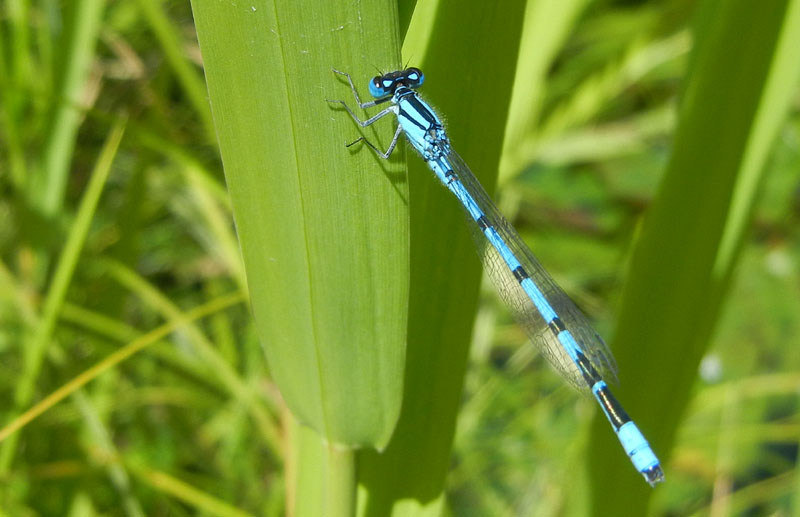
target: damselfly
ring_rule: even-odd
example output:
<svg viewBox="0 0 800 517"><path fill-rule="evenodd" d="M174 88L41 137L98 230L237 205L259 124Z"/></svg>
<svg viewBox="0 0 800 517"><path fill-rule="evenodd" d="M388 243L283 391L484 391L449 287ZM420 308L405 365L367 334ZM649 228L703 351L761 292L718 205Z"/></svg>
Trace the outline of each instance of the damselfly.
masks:
<svg viewBox="0 0 800 517"><path fill-rule="evenodd" d="M465 163L451 147L441 120L415 90L424 82L424 74L417 67L373 77L368 89L375 100L362 103L349 74L334 70L348 80L357 104L363 109L390 102L390 106L363 122L343 101L330 101L340 103L360 126L365 127L390 114L396 115L398 127L387 150L383 152L362 136L348 146L363 141L384 159L389 158L401 134L405 136L442 183L455 195L467 213L482 262L499 293L530 338L569 383L581 390L590 391L600 406L633 464L651 486L663 481L664 477L659 461L641 432L611 392L604 378L616 379L616 365L611 352L580 311L544 269L510 224L506 220Z"/></svg>

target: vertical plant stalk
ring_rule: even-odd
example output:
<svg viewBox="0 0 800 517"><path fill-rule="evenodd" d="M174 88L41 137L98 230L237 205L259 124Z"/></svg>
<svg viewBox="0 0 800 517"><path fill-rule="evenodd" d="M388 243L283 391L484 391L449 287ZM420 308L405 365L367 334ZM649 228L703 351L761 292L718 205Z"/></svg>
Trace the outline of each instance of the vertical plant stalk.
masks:
<svg viewBox="0 0 800 517"><path fill-rule="evenodd" d="M338 447L332 444L327 446L327 458L325 488L325 508L327 517L350 517L355 515L356 503L356 452L352 449Z"/></svg>
<svg viewBox="0 0 800 517"><path fill-rule="evenodd" d="M59 89L54 92L54 111L46 139L40 167L32 177L29 186L29 198L34 206L47 218L54 216L59 210L62 204L77 133L82 115L80 108L80 97L89 74L105 0L75 0L70 12L72 23L67 39L64 43L65 53L63 57L64 67L59 84Z"/></svg>

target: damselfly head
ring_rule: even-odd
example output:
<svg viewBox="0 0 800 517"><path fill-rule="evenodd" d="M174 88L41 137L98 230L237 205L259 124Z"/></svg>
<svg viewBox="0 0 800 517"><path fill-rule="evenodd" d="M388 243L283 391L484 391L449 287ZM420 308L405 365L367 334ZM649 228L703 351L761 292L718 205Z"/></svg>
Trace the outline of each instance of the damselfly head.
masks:
<svg viewBox="0 0 800 517"><path fill-rule="evenodd" d="M415 89L422 85L424 81L424 75L420 69L412 67L407 69L388 73L383 75L374 77L370 82L369 87L370 94L376 99L380 99L394 94L398 87L403 86L408 88Z"/></svg>

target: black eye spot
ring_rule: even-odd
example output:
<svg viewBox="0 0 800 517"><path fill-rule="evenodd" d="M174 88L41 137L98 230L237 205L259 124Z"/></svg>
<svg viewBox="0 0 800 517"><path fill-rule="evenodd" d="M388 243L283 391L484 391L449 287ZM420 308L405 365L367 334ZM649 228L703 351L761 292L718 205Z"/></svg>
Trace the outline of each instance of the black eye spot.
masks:
<svg viewBox="0 0 800 517"><path fill-rule="evenodd" d="M424 75L420 69L413 67L404 71L404 75L406 83L411 87L414 88L420 87L424 80Z"/></svg>

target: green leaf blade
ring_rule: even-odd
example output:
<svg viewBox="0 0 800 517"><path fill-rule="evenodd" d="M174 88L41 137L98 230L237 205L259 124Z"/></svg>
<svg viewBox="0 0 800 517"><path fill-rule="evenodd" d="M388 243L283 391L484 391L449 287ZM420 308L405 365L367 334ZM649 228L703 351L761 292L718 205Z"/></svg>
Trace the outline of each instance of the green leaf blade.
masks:
<svg viewBox="0 0 800 517"><path fill-rule="evenodd" d="M274 379L295 416L324 436L327 441L353 447L382 447L392 434L400 406L405 345L408 259L405 185L397 163L378 163L368 150L346 150L344 144L359 137L358 128L347 114L325 100L345 98L352 106L350 88L333 74L332 67L349 68L355 77L370 77L361 59L352 57L377 30L387 39L397 36L379 28L394 26L382 20L393 13L372 5L357 11L339 2L312 5L308 2L258 2L221 6L211 2L195 2L194 9L206 67L209 90L244 260L255 318ZM363 132L380 143L391 137L390 125Z"/></svg>
<svg viewBox="0 0 800 517"><path fill-rule="evenodd" d="M794 60L776 58L798 45L798 2L789 1L757 7L710 0L700 4L695 26L695 44L683 98L671 161L634 252L620 313L614 348L620 365L621 398L665 462L690 396L694 380L718 318L746 232L764 170L767 142L772 142L797 82L800 65ZM616 510L621 493L627 498L628 515L642 515L652 492L636 476L624 473L628 460L615 452L600 416L593 427L592 463L596 490L594 512L600 516ZM666 478L671 479L667 463Z"/></svg>

